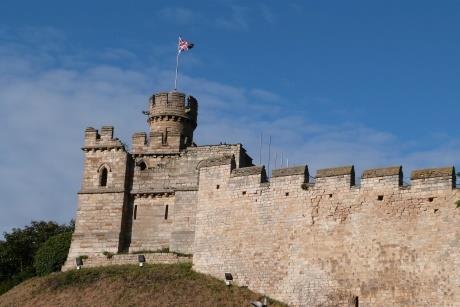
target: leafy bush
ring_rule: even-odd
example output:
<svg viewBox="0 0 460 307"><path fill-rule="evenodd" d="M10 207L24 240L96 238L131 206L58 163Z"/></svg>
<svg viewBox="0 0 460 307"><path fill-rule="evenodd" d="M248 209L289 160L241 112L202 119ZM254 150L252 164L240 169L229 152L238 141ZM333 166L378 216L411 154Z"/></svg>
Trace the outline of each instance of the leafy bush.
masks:
<svg viewBox="0 0 460 307"><path fill-rule="evenodd" d="M4 240L0 240L0 295L8 290L15 285L31 277L36 275L33 264L35 255L40 246L51 237L60 233L65 232L73 231L74 225L73 221L66 225L60 225L51 221L33 221L23 228L13 228L11 232L4 232Z"/></svg>
<svg viewBox="0 0 460 307"><path fill-rule="evenodd" d="M34 267L36 271L37 275L43 276L48 274L52 272L59 271L61 267L64 263L67 257L68 251L70 247L72 232L65 232L60 234L53 236L41 245L36 254L34 258Z"/></svg>

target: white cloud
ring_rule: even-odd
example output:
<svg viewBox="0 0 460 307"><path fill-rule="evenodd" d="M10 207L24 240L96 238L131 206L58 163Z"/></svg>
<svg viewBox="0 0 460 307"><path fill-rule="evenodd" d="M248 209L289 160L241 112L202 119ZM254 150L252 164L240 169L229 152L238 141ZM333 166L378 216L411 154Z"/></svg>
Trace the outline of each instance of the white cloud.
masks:
<svg viewBox="0 0 460 307"><path fill-rule="evenodd" d="M166 7L159 10L157 14L158 17L171 21L177 24L188 24L198 21L200 21L201 15L200 13L187 8L181 7Z"/></svg>
<svg viewBox="0 0 460 307"><path fill-rule="evenodd" d="M276 20L275 15L271 9L266 5L264 4L260 4L259 7L261 9L259 9L262 16L265 21L271 24L275 23Z"/></svg>
<svg viewBox="0 0 460 307"><path fill-rule="evenodd" d="M82 172L82 154L80 150L83 139L83 131L86 126L100 127L105 124L115 125L115 135L129 144L133 132L147 130L145 118L140 112L146 108L148 98L152 91L170 90L174 72L163 70L155 66L137 69L125 69L112 65L93 64L80 56L85 65L61 65L64 57L59 52L53 55L16 43L0 43L0 137L4 145L0 154L0 194L2 198L0 205L0 232L29 223L33 219L52 219L64 223L74 216L76 208L76 193L79 189ZM378 131L359 124L341 123L330 125L323 124L307 114L287 109L277 93L255 88L246 89L205 79L183 75L180 80L182 89L198 98L200 106L196 141L200 144L207 144L223 142L244 144L257 163L260 132L264 133L265 146L263 164L267 162L267 136L272 135L272 158L277 154L289 158L291 164L308 164L312 173L319 168L355 164L359 172L364 168L403 164L408 175L411 168L444 166L459 162L460 142L450 142L441 147L423 151L414 150L415 144L411 145L384 131ZM118 50L114 53L122 56L135 57L130 51ZM65 53L71 57L75 54Z"/></svg>
<svg viewBox="0 0 460 307"><path fill-rule="evenodd" d="M225 28L229 30L247 30L249 27L249 8L242 6L234 4L230 4L226 6L225 5L222 11L224 14L220 16L216 20L216 24L221 27Z"/></svg>
<svg viewBox="0 0 460 307"><path fill-rule="evenodd" d="M252 89L250 92L250 94L257 98L268 101L277 101L281 98L278 95L269 91L261 89Z"/></svg>

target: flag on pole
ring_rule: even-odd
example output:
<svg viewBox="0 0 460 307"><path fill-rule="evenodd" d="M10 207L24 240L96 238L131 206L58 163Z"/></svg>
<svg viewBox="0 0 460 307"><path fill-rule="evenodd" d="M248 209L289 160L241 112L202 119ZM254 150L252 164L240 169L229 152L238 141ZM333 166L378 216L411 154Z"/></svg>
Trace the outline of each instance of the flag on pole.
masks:
<svg viewBox="0 0 460 307"><path fill-rule="evenodd" d="M179 56L181 53L182 52L187 51L193 48L194 46L194 44L187 41L181 38L183 37L179 36L178 47L178 51L176 57L176 68L174 86L174 90L177 90L177 84L179 65Z"/></svg>
<svg viewBox="0 0 460 307"><path fill-rule="evenodd" d="M194 46L194 44L187 41L181 38L183 37L179 36L178 49L178 53L180 53L184 51L188 51L188 50L193 48Z"/></svg>

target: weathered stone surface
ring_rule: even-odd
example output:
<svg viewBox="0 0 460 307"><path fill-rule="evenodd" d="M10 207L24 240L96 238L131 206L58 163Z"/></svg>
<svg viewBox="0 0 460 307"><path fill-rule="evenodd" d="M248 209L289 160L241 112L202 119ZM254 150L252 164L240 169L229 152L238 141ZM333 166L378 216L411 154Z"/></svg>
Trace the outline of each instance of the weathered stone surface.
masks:
<svg viewBox="0 0 460 307"><path fill-rule="evenodd" d="M298 181L279 181L280 177L271 179L275 184L263 185L253 180L243 180L244 176L234 177L228 173L228 166L202 168L200 173L196 216L194 252L194 269L221 278L225 272L231 272L236 284L254 289L295 306L347 306L358 296L360 306L457 306L460 296L458 287L460 268L458 261L460 254L460 227L460 214L454 202L460 198L460 190L436 186L429 182L418 184L429 188L422 190L418 186L402 189L397 185L362 188L349 186L334 187L317 181L304 191ZM367 180L388 178L397 183L399 175L364 179ZM326 178L351 177L349 168L346 172L332 172L345 175ZM213 183L219 179L222 184L217 191Z"/></svg>
<svg viewBox="0 0 460 307"><path fill-rule="evenodd" d="M278 169L274 169L272 172L272 176L273 178L278 177L288 176L297 175L304 175L307 180L309 176L308 170L308 166L304 165L306 166L299 166L284 168Z"/></svg>
<svg viewBox="0 0 460 307"><path fill-rule="evenodd" d="M232 176L234 177L243 176L256 175L260 175L265 174L265 167L263 166L254 166L250 167L247 167L235 169L232 172Z"/></svg>
<svg viewBox="0 0 460 307"><path fill-rule="evenodd" d="M105 126L100 131L90 127L85 130L84 170L76 217L76 227L65 269L74 268L76 256L88 255L85 266L137 263L137 254L118 254L109 259L103 253L150 251L166 248L180 253L193 254L193 263L196 270L222 278L225 272L231 272L237 285L245 286L295 306L356 306L356 300L362 306L459 306L460 298L460 212L455 203L460 197L460 190L456 188L454 168L418 170L413 172L410 186L402 186L402 167L392 167L367 170L363 172L360 186L355 186L354 166L318 170L315 181L308 184L308 168L304 166L274 170L269 182L263 166L252 166L252 160L240 144L228 144L197 146L192 142L198 107L196 100L178 92L155 94L150 101L149 116L150 133L136 133L133 137L132 152L128 152L120 141L113 137L113 127ZM191 261L174 255L146 254L147 262Z"/></svg>
<svg viewBox="0 0 460 307"><path fill-rule="evenodd" d="M197 168L206 167L217 166L224 165L232 163L233 160L234 162L234 156L230 155L222 155L224 156L211 158L202 161L198 164Z"/></svg>
<svg viewBox="0 0 460 307"><path fill-rule="evenodd" d="M411 179L414 180L419 179L423 179L441 177L454 177L455 175L455 169L452 167L446 167L442 168L432 168L428 169L414 170L411 175Z"/></svg>
<svg viewBox="0 0 460 307"><path fill-rule="evenodd" d="M208 166L232 163L233 167L252 166L252 161L241 144L229 144L197 146L192 142L196 121L198 103L193 97L186 98L182 93L173 92L156 94L151 98L149 111L150 137L144 132L133 134L133 153L127 152L123 143L114 137L114 127L105 125L100 131L91 127L85 129L85 141L83 149L85 154L85 163L81 190L79 192L79 202L76 219L76 230L69 254L70 262L77 255L97 255L105 251L114 253L121 252L169 248L173 251L191 254L194 237L195 215L199 168L204 165ZM102 169L107 169L106 184L101 186ZM155 135L163 132L163 139L159 142Z"/></svg>
<svg viewBox="0 0 460 307"><path fill-rule="evenodd" d="M382 177L389 176L393 176L397 175L398 176L402 176L402 167L400 166L392 166L394 167L378 168L365 170L362 175L362 178L366 179L371 178Z"/></svg>
<svg viewBox="0 0 460 307"><path fill-rule="evenodd" d="M354 166L346 166L342 167L328 168L317 170L316 177L316 178L331 177L335 176L352 175L354 176Z"/></svg>
<svg viewBox="0 0 460 307"><path fill-rule="evenodd" d="M116 254L108 256L101 254L99 255L94 255L86 259L82 259L83 263L83 268L88 268L101 266L120 265L130 264L139 265L138 256L141 254ZM192 258L185 256L178 256L174 254L170 253L143 253L146 261L145 262L149 264L160 264L188 263L192 262ZM63 268L63 271L74 269L76 266L75 258L73 262L69 261Z"/></svg>

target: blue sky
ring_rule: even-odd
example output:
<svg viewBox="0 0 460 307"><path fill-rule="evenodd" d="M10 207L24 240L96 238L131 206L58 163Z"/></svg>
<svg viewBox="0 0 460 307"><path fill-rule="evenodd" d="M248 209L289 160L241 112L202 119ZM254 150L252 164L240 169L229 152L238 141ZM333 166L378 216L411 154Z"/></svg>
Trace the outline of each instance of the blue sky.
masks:
<svg viewBox="0 0 460 307"><path fill-rule="evenodd" d="M196 137L197 144L243 142L257 163L260 132L272 136L272 155L288 157L291 164L308 164L312 175L317 168L354 164L359 173L366 168L403 164L406 179L412 169L460 164L458 135L460 50L460 3L455 1L196 1L38 1L3 0L0 4L0 136L3 141L0 153L0 232L24 225L34 219L52 219L64 223L74 216L82 171L83 154L80 150L84 127L114 124L116 135L129 144L134 132L147 130L143 111L152 92L173 89L176 44L178 34L195 43L195 48L181 57L180 90L193 95L199 100L199 124ZM266 151L262 163L267 164Z"/></svg>

